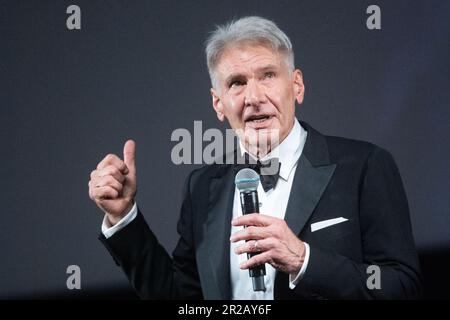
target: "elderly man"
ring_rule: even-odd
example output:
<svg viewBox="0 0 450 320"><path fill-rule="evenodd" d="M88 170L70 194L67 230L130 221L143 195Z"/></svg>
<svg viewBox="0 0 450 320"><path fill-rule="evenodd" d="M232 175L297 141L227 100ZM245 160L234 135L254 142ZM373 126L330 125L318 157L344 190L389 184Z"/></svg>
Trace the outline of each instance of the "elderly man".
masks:
<svg viewBox="0 0 450 320"><path fill-rule="evenodd" d="M273 22L259 17L245 17L216 29L208 39L206 49L207 62L212 84L212 104L219 120L226 120L239 135L242 152L247 151L249 156L264 161L277 153L280 165L274 184L267 189L259 185L260 214L242 215L238 191L234 186L235 165L225 164L209 165L194 171L187 177L178 228L180 239L171 257L158 242L135 203L136 188L135 143L130 140L125 143L123 160L114 155L107 155L92 173L89 188L89 195L105 213L101 239L142 298L231 299L333 299L416 298L420 294L419 268L412 235L407 201L396 165L389 153L370 143L322 135L307 124L295 119L295 106L302 103L305 90L301 71L294 68L294 54L290 40ZM266 264L265 291L254 291L247 269ZM371 283L369 276L377 271L378 283ZM247 260L246 253L259 253ZM259 135L249 135L250 130L263 133Z"/></svg>

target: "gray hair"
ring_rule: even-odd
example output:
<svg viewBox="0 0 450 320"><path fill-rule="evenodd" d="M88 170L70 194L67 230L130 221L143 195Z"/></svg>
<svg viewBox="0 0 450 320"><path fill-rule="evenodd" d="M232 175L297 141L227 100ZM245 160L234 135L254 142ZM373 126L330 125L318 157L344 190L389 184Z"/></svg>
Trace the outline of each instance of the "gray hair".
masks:
<svg viewBox="0 0 450 320"><path fill-rule="evenodd" d="M294 70L294 54L291 42L285 33L273 22L264 18L256 16L248 16L230 22L224 25L220 25L211 33L206 42L206 46L205 50L208 70L213 87L217 89L217 80L215 76L215 69L222 55L230 46L247 44L254 45L261 45L272 49L284 55L285 57L286 66L292 71Z"/></svg>

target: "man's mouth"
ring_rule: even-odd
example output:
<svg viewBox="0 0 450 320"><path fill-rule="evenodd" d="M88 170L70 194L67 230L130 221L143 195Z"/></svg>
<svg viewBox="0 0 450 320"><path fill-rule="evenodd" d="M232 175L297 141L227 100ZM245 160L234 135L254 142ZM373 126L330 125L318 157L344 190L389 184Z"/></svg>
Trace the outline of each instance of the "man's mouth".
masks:
<svg viewBox="0 0 450 320"><path fill-rule="evenodd" d="M268 127L270 124L273 117L272 115L263 114L261 115L253 115L248 117L245 121L245 122L247 125L256 129Z"/></svg>
<svg viewBox="0 0 450 320"><path fill-rule="evenodd" d="M252 122L259 123L263 122L268 119L272 117L271 115L254 115L249 117L244 121L248 122Z"/></svg>

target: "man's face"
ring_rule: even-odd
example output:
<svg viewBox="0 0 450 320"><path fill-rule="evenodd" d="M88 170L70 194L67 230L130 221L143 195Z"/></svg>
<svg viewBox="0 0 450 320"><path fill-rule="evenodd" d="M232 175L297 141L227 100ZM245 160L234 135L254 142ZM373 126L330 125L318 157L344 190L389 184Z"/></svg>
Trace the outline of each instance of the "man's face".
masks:
<svg viewBox="0 0 450 320"><path fill-rule="evenodd" d="M228 120L232 128L236 131L247 147L263 144L272 144L271 138L275 132L280 142L288 135L294 123L295 113L295 101L301 104L303 100L304 90L302 75L300 70L290 71L285 62L285 57L279 53L263 46L248 46L232 47L225 51L219 61L215 70L217 87L211 90L214 108L220 121ZM244 132L243 136L238 132Z"/></svg>

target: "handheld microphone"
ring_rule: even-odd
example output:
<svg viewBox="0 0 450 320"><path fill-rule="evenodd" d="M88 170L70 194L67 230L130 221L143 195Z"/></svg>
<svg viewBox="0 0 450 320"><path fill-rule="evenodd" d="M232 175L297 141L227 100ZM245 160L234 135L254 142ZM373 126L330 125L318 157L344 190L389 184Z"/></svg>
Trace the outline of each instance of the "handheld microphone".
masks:
<svg viewBox="0 0 450 320"><path fill-rule="evenodd" d="M240 193L240 200L243 214L259 213L259 203L257 190L260 180L258 173L251 169L245 168L238 172L235 177L235 184ZM255 291L265 291L264 277L266 273L264 264L257 266L249 269L249 274L252 279L253 289ZM259 253L247 253L247 258L249 259Z"/></svg>

